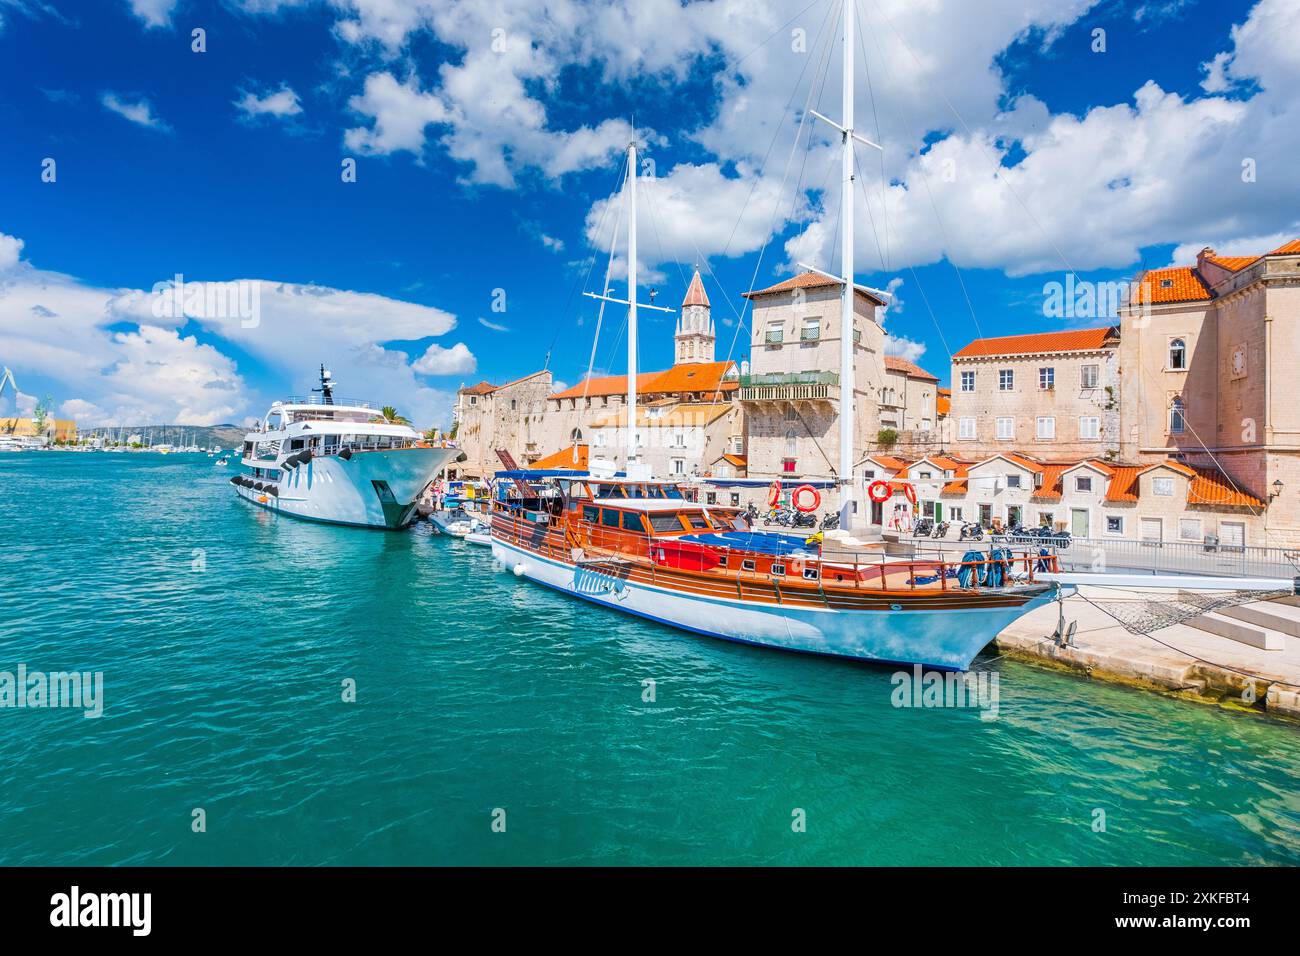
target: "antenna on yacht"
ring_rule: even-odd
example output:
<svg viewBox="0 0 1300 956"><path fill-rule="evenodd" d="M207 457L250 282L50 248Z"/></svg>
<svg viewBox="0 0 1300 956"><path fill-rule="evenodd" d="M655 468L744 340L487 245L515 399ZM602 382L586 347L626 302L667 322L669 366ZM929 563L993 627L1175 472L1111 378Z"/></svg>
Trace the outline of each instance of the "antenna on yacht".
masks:
<svg viewBox="0 0 1300 956"><path fill-rule="evenodd" d="M626 300L611 297L607 294L583 293L587 297L628 306L627 340L628 344L627 425L627 464L629 468L636 461L637 357L637 318L638 306L636 293L637 277L637 144L633 128L633 137L628 146L628 165L626 199L628 214L627 246L628 296ZM644 303L641 307L669 313L674 309ZM653 303L654 293L650 294ZM611 236L611 246L614 240Z"/></svg>
<svg viewBox="0 0 1300 956"><path fill-rule="evenodd" d="M855 177L854 140L879 150L883 147L854 132L854 44L856 39L854 22L855 0L843 0L842 120L839 124L814 110L809 111L812 115L836 129L841 137L842 170L841 221L841 276L833 276L841 285L841 353L839 423L840 462L838 480L842 490L840 516L840 528L851 529L854 492L853 473L855 422L854 325L855 307L853 206Z"/></svg>
<svg viewBox="0 0 1300 956"><path fill-rule="evenodd" d="M312 391L317 392L322 392L323 396L323 404L328 405L333 405L333 390L336 384L332 379L330 371L325 368L323 364L320 367L320 378L321 386L318 388L313 388Z"/></svg>

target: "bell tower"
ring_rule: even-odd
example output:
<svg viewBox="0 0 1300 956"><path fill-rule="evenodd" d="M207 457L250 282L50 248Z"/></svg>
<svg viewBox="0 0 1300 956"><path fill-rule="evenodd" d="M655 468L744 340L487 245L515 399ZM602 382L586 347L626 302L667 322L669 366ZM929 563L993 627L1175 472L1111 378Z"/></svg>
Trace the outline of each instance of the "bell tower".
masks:
<svg viewBox="0 0 1300 956"><path fill-rule="evenodd" d="M675 364L683 364L713 362L715 353L715 331L711 316L711 307L703 286L700 271L696 269L683 302L675 333Z"/></svg>

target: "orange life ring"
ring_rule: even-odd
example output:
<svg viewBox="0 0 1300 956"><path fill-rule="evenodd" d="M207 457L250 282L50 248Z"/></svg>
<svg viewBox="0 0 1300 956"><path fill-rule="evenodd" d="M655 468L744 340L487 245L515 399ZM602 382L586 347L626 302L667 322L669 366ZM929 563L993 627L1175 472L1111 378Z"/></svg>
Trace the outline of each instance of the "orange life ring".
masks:
<svg viewBox="0 0 1300 956"><path fill-rule="evenodd" d="M887 482L880 480L876 480L869 485L867 491L869 496L873 502L882 503L890 498L892 494L891 487Z"/></svg>
<svg viewBox="0 0 1300 956"><path fill-rule="evenodd" d="M796 510L806 513L814 511L821 505L821 497L817 489L810 485L804 484L793 490L791 497L791 503ZM800 504L800 496L804 494L811 494L813 497L812 504L806 507Z"/></svg>
<svg viewBox="0 0 1300 956"><path fill-rule="evenodd" d="M782 489L781 481L779 479L773 481L770 487L769 498L769 506L775 507L780 500Z"/></svg>
<svg viewBox="0 0 1300 956"><path fill-rule="evenodd" d="M903 485L904 494L909 503L915 506L917 503L917 496L915 490L912 485L908 484Z"/></svg>

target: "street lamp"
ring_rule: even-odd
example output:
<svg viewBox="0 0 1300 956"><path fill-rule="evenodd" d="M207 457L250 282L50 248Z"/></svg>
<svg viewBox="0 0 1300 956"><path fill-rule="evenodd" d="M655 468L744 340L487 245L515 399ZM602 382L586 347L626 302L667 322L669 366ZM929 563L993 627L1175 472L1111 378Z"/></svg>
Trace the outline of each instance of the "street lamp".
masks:
<svg viewBox="0 0 1300 956"><path fill-rule="evenodd" d="M1282 492L1284 485L1280 479L1276 479L1272 485L1273 492L1270 495L1270 501L1280 496Z"/></svg>

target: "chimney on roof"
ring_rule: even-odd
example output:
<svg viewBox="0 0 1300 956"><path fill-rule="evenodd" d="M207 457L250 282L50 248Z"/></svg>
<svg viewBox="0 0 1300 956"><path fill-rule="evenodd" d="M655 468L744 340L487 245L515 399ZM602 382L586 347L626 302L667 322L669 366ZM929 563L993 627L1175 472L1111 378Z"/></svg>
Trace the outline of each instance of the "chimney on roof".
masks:
<svg viewBox="0 0 1300 956"><path fill-rule="evenodd" d="M1206 246L1197 254L1197 271L1200 272L1206 259L1213 259L1216 255L1215 251L1211 246Z"/></svg>

